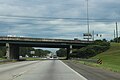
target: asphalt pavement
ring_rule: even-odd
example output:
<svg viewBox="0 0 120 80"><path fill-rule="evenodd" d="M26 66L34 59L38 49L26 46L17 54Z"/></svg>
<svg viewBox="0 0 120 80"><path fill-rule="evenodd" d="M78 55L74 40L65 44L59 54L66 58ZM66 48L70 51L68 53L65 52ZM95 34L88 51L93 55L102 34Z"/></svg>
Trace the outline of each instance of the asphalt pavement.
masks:
<svg viewBox="0 0 120 80"><path fill-rule="evenodd" d="M43 61L28 61L22 62L12 63L0 65L0 80L87 80L86 78L79 74L68 66L61 61L59 60L47 60Z"/></svg>
<svg viewBox="0 0 120 80"><path fill-rule="evenodd" d="M102 69L97 68L84 65L79 63L75 63L69 60L67 61L63 61L63 62L59 60L46 60L42 61L27 61L11 63L5 64L1 64L0 67L0 80L120 80L120 74L118 73L113 72L104 70Z"/></svg>
<svg viewBox="0 0 120 80"><path fill-rule="evenodd" d="M70 66L72 68L80 74L82 75L89 80L120 80L120 73L110 71L95 67L88 66L83 64L78 63L71 60L64 60L63 62Z"/></svg>

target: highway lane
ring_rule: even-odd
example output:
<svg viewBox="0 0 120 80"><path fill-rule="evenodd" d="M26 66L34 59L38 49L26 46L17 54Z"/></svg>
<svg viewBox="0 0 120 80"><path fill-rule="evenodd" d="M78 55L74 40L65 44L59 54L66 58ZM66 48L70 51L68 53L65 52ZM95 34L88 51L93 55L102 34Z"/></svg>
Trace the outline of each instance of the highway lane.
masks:
<svg viewBox="0 0 120 80"><path fill-rule="evenodd" d="M29 61L23 62L12 63L8 64L0 65L0 80L87 80L86 78L76 72L61 61L59 60L47 60L43 61L31 61L33 62Z"/></svg>
<svg viewBox="0 0 120 80"><path fill-rule="evenodd" d="M0 80L12 80L19 75L20 75L24 72L31 69L32 67L33 69L33 66L38 64L40 62L36 61L23 61L25 62L20 62L12 63L4 64L0 65Z"/></svg>

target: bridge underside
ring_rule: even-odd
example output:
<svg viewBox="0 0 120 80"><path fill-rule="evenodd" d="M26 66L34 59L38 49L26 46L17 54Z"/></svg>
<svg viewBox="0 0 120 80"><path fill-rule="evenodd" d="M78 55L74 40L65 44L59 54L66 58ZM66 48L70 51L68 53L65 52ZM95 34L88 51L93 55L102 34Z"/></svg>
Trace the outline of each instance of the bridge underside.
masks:
<svg viewBox="0 0 120 80"><path fill-rule="evenodd" d="M19 41L0 41L0 46L6 46L6 55L7 59L19 59L19 47L36 47L51 48L66 48L67 50L67 58L65 59L69 59L69 55L72 51L73 48L77 48L86 47L84 46L89 45L84 43L77 44L73 43L75 44L71 43L67 44L69 43L56 43L42 42L30 42L26 41L28 42L22 41L17 42Z"/></svg>

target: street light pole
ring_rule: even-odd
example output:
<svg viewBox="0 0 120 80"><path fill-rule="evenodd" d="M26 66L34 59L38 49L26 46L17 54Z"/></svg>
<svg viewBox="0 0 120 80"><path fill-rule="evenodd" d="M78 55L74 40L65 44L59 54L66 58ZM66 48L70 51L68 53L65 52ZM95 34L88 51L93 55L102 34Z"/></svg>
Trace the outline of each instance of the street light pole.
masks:
<svg viewBox="0 0 120 80"><path fill-rule="evenodd" d="M115 38L115 29L114 31L114 40Z"/></svg>
<svg viewBox="0 0 120 80"><path fill-rule="evenodd" d="M117 42L116 40L117 44L119 42L118 39L118 30L117 21L116 24L116 38Z"/></svg>
<svg viewBox="0 0 120 80"><path fill-rule="evenodd" d="M94 40L94 29L92 34L93 42Z"/></svg>
<svg viewBox="0 0 120 80"><path fill-rule="evenodd" d="M88 33L88 42L89 40L89 33L90 35L89 28L89 11L88 7L89 3L88 5L88 0L86 0L87 2L87 21Z"/></svg>

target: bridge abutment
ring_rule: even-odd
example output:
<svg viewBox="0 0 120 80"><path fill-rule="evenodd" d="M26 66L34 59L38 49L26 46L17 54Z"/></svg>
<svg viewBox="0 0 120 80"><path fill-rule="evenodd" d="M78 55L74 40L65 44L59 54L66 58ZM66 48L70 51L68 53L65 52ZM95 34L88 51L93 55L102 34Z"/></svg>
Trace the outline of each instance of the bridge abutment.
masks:
<svg viewBox="0 0 120 80"><path fill-rule="evenodd" d="M6 43L6 55L7 59L13 59L18 60L19 58L19 46L8 43Z"/></svg>

